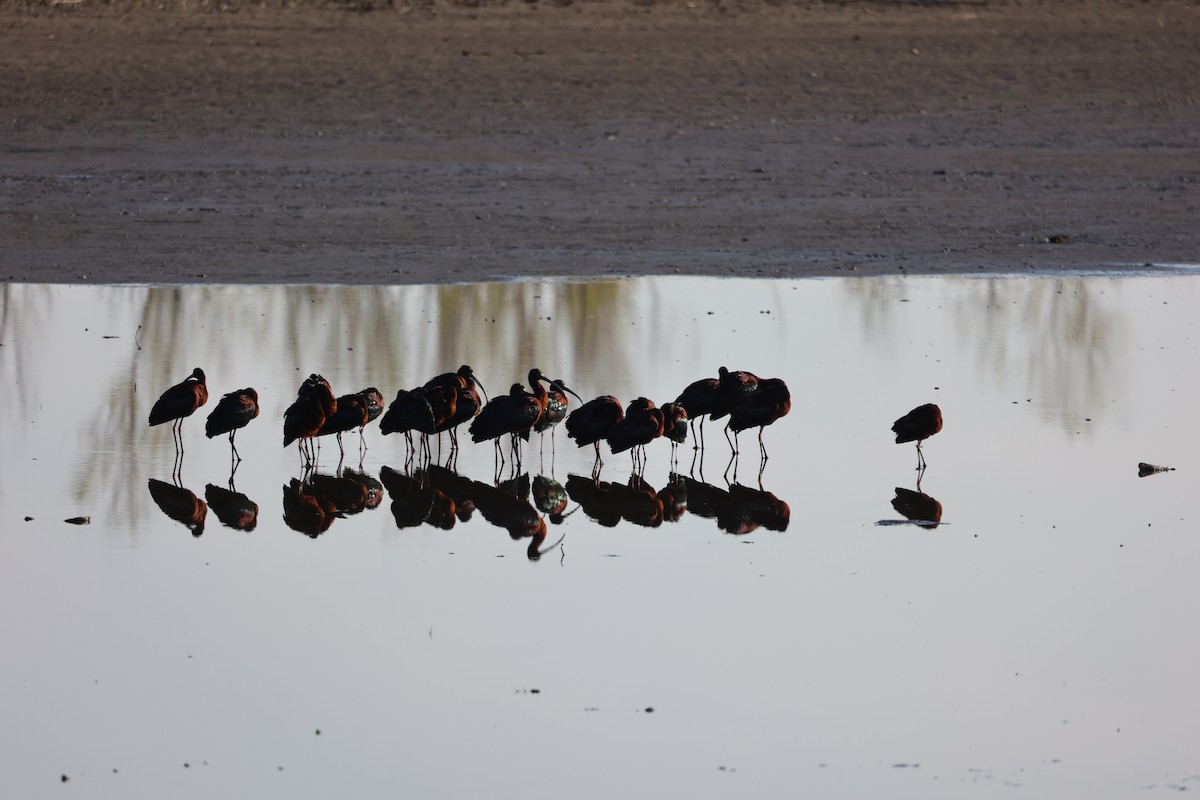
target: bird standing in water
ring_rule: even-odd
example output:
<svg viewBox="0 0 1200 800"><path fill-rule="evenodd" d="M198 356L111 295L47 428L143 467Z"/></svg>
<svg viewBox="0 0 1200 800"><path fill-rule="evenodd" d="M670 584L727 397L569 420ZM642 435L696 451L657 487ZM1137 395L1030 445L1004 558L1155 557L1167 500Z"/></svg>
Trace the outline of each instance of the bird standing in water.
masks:
<svg viewBox="0 0 1200 800"><path fill-rule="evenodd" d="M630 449L633 463L633 472L638 473L644 469L646 461L644 447L652 440L663 435L664 427L664 416L662 410L656 407L653 402L644 397L639 397L630 403L626 410L625 416L613 429L607 439L614 454Z"/></svg>
<svg viewBox="0 0 1200 800"><path fill-rule="evenodd" d="M718 378L707 378L693 382L683 390L674 402L685 409L688 418L693 429L694 449L703 449L703 429L704 417L712 412L720 382ZM699 431L697 436L696 423L699 418Z"/></svg>
<svg viewBox="0 0 1200 800"><path fill-rule="evenodd" d="M791 406L790 392L784 381L778 378L758 379L756 390L747 396L743 403L732 412L727 427L734 432L733 459L738 457L737 434L748 428L759 427L758 439L760 450L760 479L768 457L762 437L764 428L789 413Z"/></svg>
<svg viewBox="0 0 1200 800"><path fill-rule="evenodd" d="M257 391L252 388L244 388L224 395L207 418L205 430L207 438L210 438L228 432L234 460L239 464L242 460L234 442L237 430L246 426L248 422L257 417L260 411Z"/></svg>
<svg viewBox="0 0 1200 800"><path fill-rule="evenodd" d="M337 409L337 401L328 382L319 374L312 374L301 386L297 399L284 413L284 447L288 446L294 441L299 440L300 451L306 467L312 466L315 459L309 440L316 437L327 419L332 418Z"/></svg>
<svg viewBox="0 0 1200 800"><path fill-rule="evenodd" d="M900 418L896 420L891 429L896 435L895 443L900 444L915 441L918 455L918 470L923 469L926 465L921 445L924 440L937 433L943 428L943 422L942 415L939 407L935 404L930 403L915 408Z"/></svg>
<svg viewBox="0 0 1200 800"><path fill-rule="evenodd" d="M596 480L603 463L600 452L600 442L607 439L615 427L624 417L624 411L621 403L615 396L607 395L590 400L568 415L565 422L568 438L576 440L577 446L582 447L591 444L595 447L595 459L592 476Z"/></svg>
<svg viewBox="0 0 1200 800"><path fill-rule="evenodd" d="M155 426L170 421L174 421L172 431L177 450L181 455L183 451L181 428L183 419L192 414L207 402L208 394L205 375L202 369L196 367L188 378L166 390L155 403L149 415L149 426Z"/></svg>
<svg viewBox="0 0 1200 800"><path fill-rule="evenodd" d="M506 434L511 435L514 463L520 465L518 436L528 441L531 430L544 413L548 396L546 388L541 382L542 376L539 370L535 369L530 372L531 393L527 393L520 383L513 384L508 395L499 396L491 400L474 419L469 428L473 441L478 443L488 439L494 440L498 462L497 477L504 460L500 450L500 438Z"/></svg>

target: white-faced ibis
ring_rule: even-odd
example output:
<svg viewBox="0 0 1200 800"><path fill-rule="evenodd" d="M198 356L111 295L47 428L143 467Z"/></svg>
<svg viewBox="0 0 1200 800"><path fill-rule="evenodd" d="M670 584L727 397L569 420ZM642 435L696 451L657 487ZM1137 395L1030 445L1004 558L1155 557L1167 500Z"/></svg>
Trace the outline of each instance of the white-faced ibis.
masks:
<svg viewBox="0 0 1200 800"><path fill-rule="evenodd" d="M541 433L556 426L566 418L569 400L566 396L567 392L576 397L582 404L582 399L561 380L555 379L550 382L547 392L547 404L546 411L534 427L534 432Z"/></svg>
<svg viewBox="0 0 1200 800"><path fill-rule="evenodd" d="M440 411L436 407L437 403L431 399L435 406L435 415L438 419L436 432L448 431L450 435L452 452L457 450L457 427L479 414L484 405L484 400L480 398L480 390L487 397L486 390L476 376L471 366L464 364L455 373L446 373L436 376L425 383L423 389L428 392L438 389L447 388L455 390L452 401L449 405L446 400L441 400L442 406L453 405L453 409L444 408Z"/></svg>
<svg viewBox="0 0 1200 800"><path fill-rule="evenodd" d="M205 431L208 439L228 432L233 456L237 462L241 461L240 455L236 449L234 438L237 431L260 414L257 391L251 387L224 394L206 421Z"/></svg>
<svg viewBox="0 0 1200 800"><path fill-rule="evenodd" d="M565 423L568 437L576 441L577 446L581 447L591 444L595 447L595 462L593 470L593 479L597 476L600 467L603 463L600 452L600 442L606 440L615 427L624 417L624 410L619 400L615 396L608 395L598 397L585 403L567 416Z"/></svg>
<svg viewBox="0 0 1200 800"><path fill-rule="evenodd" d="M321 375L313 374L301 385L297 399L284 413L284 438L283 442L285 447L298 440L301 454L306 466L311 466L314 460L311 450L304 450L307 441L317 436L326 420L334 415L337 409L337 401L328 382Z"/></svg>
<svg viewBox="0 0 1200 800"><path fill-rule="evenodd" d="M547 398L547 391L540 381L540 372L534 370L538 377L531 381L534 394L527 393L520 383L513 384L508 395L494 397L474 419L469 428L473 441L477 443L490 439L494 440L497 455L502 465L503 459L500 450L500 437L511 434L514 457L519 459L517 440L518 435L528 441L530 431L537 423L544 411Z"/></svg>
<svg viewBox="0 0 1200 800"><path fill-rule="evenodd" d="M434 414L423 388L412 390L400 389L380 421L381 432L385 435L393 433L405 433L411 447L411 431L427 428L432 429L434 422Z"/></svg>
<svg viewBox="0 0 1200 800"><path fill-rule="evenodd" d="M676 450L677 446L685 442L688 430L688 413L685 407L677 402L670 402L661 406L664 419L664 427L663 436L671 441L672 464L675 463Z"/></svg>
<svg viewBox="0 0 1200 800"><path fill-rule="evenodd" d="M370 420L369 402L362 392L340 396L336 400L336 410L333 415L326 417L317 434L319 436L335 434L339 447L339 451L344 455L342 433L358 428L360 432Z"/></svg>
<svg viewBox="0 0 1200 800"><path fill-rule="evenodd" d="M382 414L385 409L385 402L384 398L378 389L374 387L370 387L359 392L366 402L368 413L368 422L374 421Z"/></svg>
<svg viewBox="0 0 1200 800"><path fill-rule="evenodd" d="M664 433L664 418L662 410L656 407L653 402L644 397L638 397L627 406L624 418L615 426L607 438L611 451L615 454L630 449L633 462L634 473L645 466L644 446Z"/></svg>
<svg viewBox="0 0 1200 800"><path fill-rule="evenodd" d="M728 428L734 432L734 455L738 453L737 434L748 428L759 427L758 439L760 450L761 462L764 466L767 459L767 452L762 440L763 429L788 413L791 407L790 393L782 378L758 379L756 391L748 395L742 404L731 413Z"/></svg>
<svg viewBox="0 0 1200 800"><path fill-rule="evenodd" d="M683 407L691 423L696 450L703 448L703 417L710 414L713 410L717 392L720 382L718 378L706 378L694 382L685 388L674 402ZM699 432L697 437L696 424L698 418L700 422Z"/></svg>
<svg viewBox="0 0 1200 800"><path fill-rule="evenodd" d="M723 366L719 368L718 387L714 397L710 418L715 420L730 414L757 391L760 379L752 373L744 371L731 371Z"/></svg>
<svg viewBox="0 0 1200 800"><path fill-rule="evenodd" d="M940 409L936 404L929 403L915 408L900 418L896 420L891 429L896 435L895 443L899 444L915 441L918 455L918 469L923 469L925 462L921 447L923 440L939 432L943 426L943 421Z"/></svg>
<svg viewBox="0 0 1200 800"><path fill-rule="evenodd" d="M208 398L205 375L202 369L196 367L188 378L164 391L152 408L149 417L149 426L155 426L170 421L174 421L172 430L177 449L181 454L183 450L181 431L182 420L189 416L206 403Z"/></svg>
<svg viewBox="0 0 1200 800"><path fill-rule="evenodd" d="M455 373L446 373L436 376L425 383L423 388L430 389L440 386L452 386L456 388L472 389L476 387L484 391L485 397L487 392L474 374L472 367L464 364Z"/></svg>

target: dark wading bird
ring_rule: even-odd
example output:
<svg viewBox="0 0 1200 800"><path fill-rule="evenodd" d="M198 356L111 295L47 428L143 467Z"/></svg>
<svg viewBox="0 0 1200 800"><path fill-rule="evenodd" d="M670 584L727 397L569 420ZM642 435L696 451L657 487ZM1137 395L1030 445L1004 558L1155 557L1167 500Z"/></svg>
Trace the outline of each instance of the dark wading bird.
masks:
<svg viewBox="0 0 1200 800"><path fill-rule="evenodd" d="M615 396L605 395L589 401L569 414L565 422L568 438L574 439L579 448L590 444L595 446L595 460L593 468L592 477L596 479L603 464L600 451L600 442L607 439L615 427L624 417L624 410L619 400Z"/></svg>
<svg viewBox="0 0 1200 800"><path fill-rule="evenodd" d="M380 421L380 430L385 435L404 432L408 450L412 450L412 430L420 432L434 429L434 411L423 388L413 390L400 389Z"/></svg>
<svg viewBox="0 0 1200 800"><path fill-rule="evenodd" d="M662 436L664 428L664 416L662 410L655 407L654 403L645 397L639 397L630 403L626 410L625 416L613 429L607 439L611 450L614 454L631 449L633 470L636 474L646 466L645 445L654 439Z"/></svg>
<svg viewBox="0 0 1200 800"><path fill-rule="evenodd" d="M896 435L895 443L900 444L915 441L918 457L918 470L923 469L926 464L921 448L922 441L939 432L943 426L942 414L939 407L935 404L925 404L914 409L895 421L891 429Z"/></svg>
<svg viewBox="0 0 1200 800"><path fill-rule="evenodd" d="M758 379L756 391L749 395L745 401L731 413L727 428L734 432L733 449L733 462L738 458L737 435L743 430L754 427L759 427L758 441L760 452L760 478L768 457L762 438L764 428L789 413L791 406L790 393L782 378Z"/></svg>
<svg viewBox="0 0 1200 800"><path fill-rule="evenodd" d="M209 439L228 432L232 458L239 464L242 460L234 442L237 430L244 427L260 413L257 391L251 387L224 394L207 419L205 429L206 435Z"/></svg>
<svg viewBox="0 0 1200 800"><path fill-rule="evenodd" d="M208 394L205 375L202 369L196 367L188 378L166 390L155 403L149 415L149 426L155 426L174 420L172 431L177 450L182 455L183 449L181 431L183 419L191 415L207 402Z"/></svg>
<svg viewBox="0 0 1200 800"><path fill-rule="evenodd" d="M703 449L703 429L704 417L712 412L720 382L718 378L709 378L695 381L682 391L674 403L684 408L693 428L694 449ZM699 430L697 436L696 423L699 419Z"/></svg>
<svg viewBox="0 0 1200 800"><path fill-rule="evenodd" d="M671 441L671 463L673 468L676 462L676 453L678 445L683 444L686 440L688 429L688 413L685 407L677 402L670 402L661 406L664 418L664 427L663 436Z"/></svg>
<svg viewBox="0 0 1200 800"><path fill-rule="evenodd" d="M326 417L316 436L335 434L339 447L339 452L344 456L342 433L358 428L360 432L360 439L363 428L370 420L369 399L361 392L341 396L336 399L336 410L332 416ZM360 444L360 455L365 447L365 439Z"/></svg>
<svg viewBox="0 0 1200 800"><path fill-rule="evenodd" d="M760 379L752 373L744 371L731 371L723 366L719 368L719 382L709 419L716 420L731 414L757 391ZM735 453L737 447L729 437L729 429L727 425L725 432L726 439Z"/></svg>
<svg viewBox="0 0 1200 800"><path fill-rule="evenodd" d="M456 453L458 448L457 431L458 426L478 415L485 404L478 393L482 390L485 400L488 394L469 365L463 364L455 373L446 373L429 380L422 388L430 394L435 417L434 433L448 432L450 436L452 453Z"/></svg>
<svg viewBox="0 0 1200 800"><path fill-rule="evenodd" d="M574 396L582 403L582 399L561 380L556 379L551 381L547 393L547 399L545 411L532 430L537 433L542 434L549 429L552 434L552 456L554 451L554 434L556 426L566 418L569 401L566 395L568 393Z"/></svg>
<svg viewBox="0 0 1200 800"><path fill-rule="evenodd" d="M535 368L528 373L532 392L526 393L520 383L513 384L508 395L493 398L482 410L469 427L473 442L477 443L489 439L494 440L495 450L501 466L504 462L500 449L500 438L506 434L512 436L512 451L515 463L520 464L518 437L528 441L532 428L537 424L545 410L548 398L547 388L541 382L546 380L540 371Z"/></svg>
<svg viewBox="0 0 1200 800"><path fill-rule="evenodd" d="M283 443L285 447L298 440L300 452L306 466L311 466L315 459L310 440L317 436L325 421L336 413L337 401L328 382L321 375L313 374L300 386L297 399L284 413L284 436Z"/></svg>

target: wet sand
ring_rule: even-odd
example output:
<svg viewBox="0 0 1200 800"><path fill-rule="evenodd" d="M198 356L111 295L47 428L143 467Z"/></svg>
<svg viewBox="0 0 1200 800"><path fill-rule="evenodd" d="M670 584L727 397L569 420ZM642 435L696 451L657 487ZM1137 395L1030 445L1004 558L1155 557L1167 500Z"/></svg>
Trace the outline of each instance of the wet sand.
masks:
<svg viewBox="0 0 1200 800"><path fill-rule="evenodd" d="M490 280L508 277L689 274L782 276L1092 269L1200 261L1200 6L1190 2L892 3L536 3L406 6L364 12L327 4L217 11L171 2L164 11L128 1L102 6L87 1L53 6L8 4L0 12L0 205L0 280L66 282L326 282L364 284Z"/></svg>

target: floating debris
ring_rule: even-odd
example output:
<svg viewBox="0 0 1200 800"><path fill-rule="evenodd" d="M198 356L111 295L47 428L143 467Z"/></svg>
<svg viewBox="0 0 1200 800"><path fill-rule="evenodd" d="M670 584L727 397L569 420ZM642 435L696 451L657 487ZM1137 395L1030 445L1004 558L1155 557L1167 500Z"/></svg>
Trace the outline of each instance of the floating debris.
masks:
<svg viewBox="0 0 1200 800"><path fill-rule="evenodd" d="M90 516L78 516L63 520L67 523L77 525L86 525L90 524Z"/></svg>
<svg viewBox="0 0 1200 800"><path fill-rule="evenodd" d="M1175 471L1175 468L1169 467L1159 466L1144 462L1139 462L1138 467L1138 473L1139 477L1145 477L1164 472Z"/></svg>

